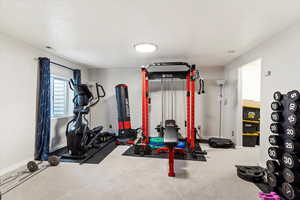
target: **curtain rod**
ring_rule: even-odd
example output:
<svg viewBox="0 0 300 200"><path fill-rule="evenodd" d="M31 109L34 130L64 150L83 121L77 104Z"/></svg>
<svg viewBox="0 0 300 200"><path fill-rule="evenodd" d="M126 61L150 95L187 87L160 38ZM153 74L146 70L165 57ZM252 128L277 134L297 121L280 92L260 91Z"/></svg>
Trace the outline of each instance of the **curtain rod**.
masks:
<svg viewBox="0 0 300 200"><path fill-rule="evenodd" d="M54 62L53 62L49 59L51 64L53 64L64 68L69 70L73 71L76 69L73 69L64 65ZM34 58L34 60L39 60L39 58Z"/></svg>
<svg viewBox="0 0 300 200"><path fill-rule="evenodd" d="M68 69L72 71L73 71L75 70L71 68L64 65L62 65L58 63L50 61L50 63L64 68Z"/></svg>

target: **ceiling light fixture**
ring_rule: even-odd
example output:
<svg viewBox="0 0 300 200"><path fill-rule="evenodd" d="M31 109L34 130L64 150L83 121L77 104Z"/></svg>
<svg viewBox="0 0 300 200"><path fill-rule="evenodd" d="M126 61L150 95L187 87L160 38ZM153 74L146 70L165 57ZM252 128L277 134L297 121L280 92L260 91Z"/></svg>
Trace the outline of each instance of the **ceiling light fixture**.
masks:
<svg viewBox="0 0 300 200"><path fill-rule="evenodd" d="M138 43L140 44L135 44L134 47L135 48L137 52L146 53L150 53L156 51L158 47L157 46L157 45L150 43Z"/></svg>

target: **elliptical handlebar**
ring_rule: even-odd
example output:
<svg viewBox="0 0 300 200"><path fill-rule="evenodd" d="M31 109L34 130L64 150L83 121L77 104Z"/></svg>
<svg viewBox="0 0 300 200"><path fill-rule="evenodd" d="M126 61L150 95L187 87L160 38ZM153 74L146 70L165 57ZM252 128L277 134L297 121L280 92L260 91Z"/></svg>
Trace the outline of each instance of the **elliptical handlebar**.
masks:
<svg viewBox="0 0 300 200"><path fill-rule="evenodd" d="M98 83L95 84L96 87L97 97L95 102L91 103L88 107L91 107L97 104L100 100L100 98L106 97L105 96L106 94L104 89L102 85ZM100 95L99 88L101 88L102 94L103 95Z"/></svg>
<svg viewBox="0 0 300 200"><path fill-rule="evenodd" d="M102 98L106 96L106 93L103 86L101 84L97 83L94 85L96 86L96 90L97 96L95 101L93 102L91 102L95 99L93 94L90 92L89 92L91 96L90 96L89 100L90 104L85 107L87 107L89 108L97 104L100 100L100 98ZM70 79L69 83L68 81L69 86L72 91L77 92L78 88L77 90L77 87L82 84L76 85L73 79ZM73 103L76 105L77 104L76 100L77 100L78 95L75 95L73 99ZM101 95L100 92L99 87L101 90Z"/></svg>
<svg viewBox="0 0 300 200"><path fill-rule="evenodd" d="M68 82L69 86L72 91L74 91L74 87L75 83L74 83L73 79L70 79Z"/></svg>
<svg viewBox="0 0 300 200"><path fill-rule="evenodd" d="M101 84L97 83L96 84L97 92L97 96L101 98L105 97L106 95L106 93L103 86ZM102 94L103 95L99 95L99 86L101 88Z"/></svg>

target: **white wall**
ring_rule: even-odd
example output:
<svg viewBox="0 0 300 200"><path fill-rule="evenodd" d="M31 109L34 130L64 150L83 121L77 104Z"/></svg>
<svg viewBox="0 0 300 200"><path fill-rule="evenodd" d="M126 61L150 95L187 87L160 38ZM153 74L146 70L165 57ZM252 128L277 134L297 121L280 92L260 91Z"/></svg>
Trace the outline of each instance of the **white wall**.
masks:
<svg viewBox="0 0 300 200"><path fill-rule="evenodd" d="M129 98L131 115L131 119L132 127L136 128L141 126L141 114L140 110L141 104L141 84L140 73L139 69L135 68L116 68L112 69L88 69L89 74L90 82L98 82L103 85L106 92L105 98L100 100L100 102L94 107L91 110L92 126L103 125L107 129L111 123L113 126L115 132L117 129L117 111L116 102L115 91L114 87L118 84L122 83L124 84L128 84L129 88Z"/></svg>
<svg viewBox="0 0 300 200"><path fill-rule="evenodd" d="M271 123L270 116L271 112L270 105L273 99L273 93L278 90L285 93L293 89L299 89L300 85L299 83L300 63L299 55L300 47L300 23L298 23L267 41L240 57L230 64L225 67L225 76L229 83L226 88L226 96L228 103L225 107L225 133L229 138L232 131L237 131L235 121L236 123L237 101L237 92L238 68L257 59L262 59L262 71L261 82L262 86L261 91L261 138L260 136L261 143L260 164L264 165L266 160L268 159L267 150L269 146L267 138L270 132L269 129L269 124ZM272 72L270 76L266 75L268 71ZM235 138L240 143L239 137Z"/></svg>
<svg viewBox="0 0 300 200"><path fill-rule="evenodd" d="M219 109L219 94L220 90L217 84L217 80L224 79L224 67L209 67L207 68L199 68L200 73L205 81L205 94L200 96L196 94L196 125L201 125L202 131L201 136L206 139L210 137L214 137L219 135L219 118L220 114ZM223 118L223 113L221 113L221 114ZM221 134L223 135L223 130Z"/></svg>
<svg viewBox="0 0 300 200"><path fill-rule="evenodd" d="M0 64L1 68L0 79L0 92L1 90L0 107L1 113L0 118L1 124L0 157L0 175L23 164L28 160L33 159L34 155L35 134L36 118L37 89L38 61L33 58L36 58L46 56L55 61L72 67L78 67L78 66L65 60L49 54L43 51L30 46L13 38L0 34ZM83 72L83 79L87 79L87 73Z"/></svg>
<svg viewBox="0 0 300 200"><path fill-rule="evenodd" d="M247 100L260 101L261 91L261 60L259 59L243 66L242 65L241 72L242 92L242 99Z"/></svg>
<svg viewBox="0 0 300 200"><path fill-rule="evenodd" d="M89 69L89 75L90 81L96 82L97 81L101 83L105 88L107 93L106 97L102 101L102 102L92 109L92 125L95 126L101 124L107 129L110 124L113 125L114 131L117 131L117 114L115 93L114 88L117 84L124 83L129 86L129 96L132 127L136 128L141 126L141 78L140 69L134 68L120 68L116 69ZM206 81L206 93L200 97L196 94L196 125L201 125L202 129L202 133L205 137L218 135L218 118L219 120L218 94L219 90L215 80L224 78L224 72L222 67L215 67L213 68L200 68L201 75ZM156 82L151 82L151 100L152 98L150 121L151 133L154 137L156 133L154 127L160 123L161 117L161 92L159 92L160 86L160 81ZM176 101L177 109L174 108L174 116L180 127L183 134L185 134L184 121L186 115L184 106L186 97L183 88L184 83L180 80L176 87ZM171 117L171 112L166 112L172 110L170 105L165 107L165 113L169 113L169 117ZM165 114L165 118L167 118L168 114Z"/></svg>

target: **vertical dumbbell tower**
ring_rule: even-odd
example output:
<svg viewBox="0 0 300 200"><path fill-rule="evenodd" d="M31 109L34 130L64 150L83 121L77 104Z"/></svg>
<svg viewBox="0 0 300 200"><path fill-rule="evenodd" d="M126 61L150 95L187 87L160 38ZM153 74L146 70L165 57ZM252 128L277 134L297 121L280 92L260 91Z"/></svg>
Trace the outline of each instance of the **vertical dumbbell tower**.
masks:
<svg viewBox="0 0 300 200"><path fill-rule="evenodd" d="M275 101L271 105L272 112L271 116L272 122L270 126L271 134L269 137L269 142L272 146L268 148L268 153L271 160L267 160L267 164L268 173L267 177L268 183L273 189L273 191L277 192L289 200L300 199L300 128L300 94L298 90L293 90L284 95L279 92L275 92L273 96Z"/></svg>

